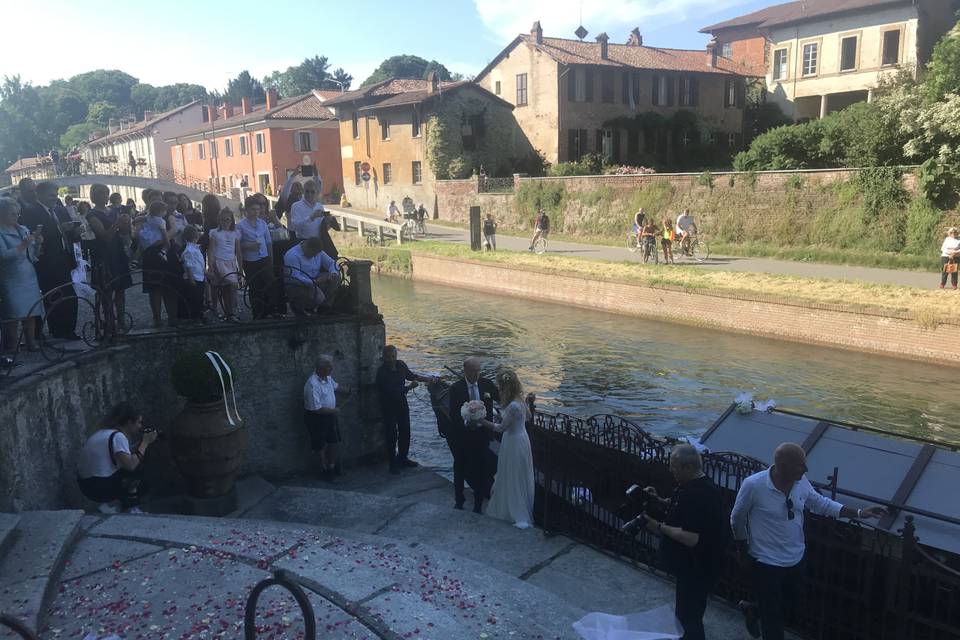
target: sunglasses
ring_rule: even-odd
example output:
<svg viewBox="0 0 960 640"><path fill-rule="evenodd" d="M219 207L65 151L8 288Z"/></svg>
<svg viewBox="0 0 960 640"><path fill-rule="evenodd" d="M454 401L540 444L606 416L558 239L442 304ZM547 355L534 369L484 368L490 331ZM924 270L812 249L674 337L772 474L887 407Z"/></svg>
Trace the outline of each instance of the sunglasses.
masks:
<svg viewBox="0 0 960 640"><path fill-rule="evenodd" d="M786 500L787 515L788 519L792 521L795 517L794 508L794 504L791 498L788 497Z"/></svg>

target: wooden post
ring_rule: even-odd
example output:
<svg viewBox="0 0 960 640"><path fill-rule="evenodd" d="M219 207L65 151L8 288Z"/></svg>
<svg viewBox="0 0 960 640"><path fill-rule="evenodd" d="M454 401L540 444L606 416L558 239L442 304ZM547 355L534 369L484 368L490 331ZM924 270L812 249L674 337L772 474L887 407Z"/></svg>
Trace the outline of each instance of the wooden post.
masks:
<svg viewBox="0 0 960 640"><path fill-rule="evenodd" d="M357 221L358 230L358 234L361 239L364 235L364 223L361 219Z"/></svg>

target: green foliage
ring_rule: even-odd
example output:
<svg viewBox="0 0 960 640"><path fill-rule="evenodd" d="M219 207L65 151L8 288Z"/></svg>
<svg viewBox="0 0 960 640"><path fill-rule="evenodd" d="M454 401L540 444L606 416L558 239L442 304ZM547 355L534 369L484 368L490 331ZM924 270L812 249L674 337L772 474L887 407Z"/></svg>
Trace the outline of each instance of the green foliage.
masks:
<svg viewBox="0 0 960 640"><path fill-rule="evenodd" d="M951 206L955 204L957 199L957 192L960 188L960 167L947 165L940 162L935 158L930 158L921 165L918 177L918 185L921 191L929 201L944 206Z"/></svg>
<svg viewBox="0 0 960 640"><path fill-rule="evenodd" d="M921 255L928 254L932 255L936 253L940 234L943 230L939 228L942 216L941 211L937 209L930 200L923 198L916 198L910 204L907 210L905 252Z"/></svg>
<svg viewBox="0 0 960 640"><path fill-rule="evenodd" d="M802 124L779 127L771 130L757 137L748 150L737 154L734 160L734 167L737 171L804 169L824 166L820 153L820 144L823 137L823 127L821 119Z"/></svg>
<svg viewBox="0 0 960 640"><path fill-rule="evenodd" d="M908 195L902 184L902 172L896 167L874 167L861 169L858 173L856 180L865 210L872 218L876 218L886 210L892 208L900 209L908 199Z"/></svg>
<svg viewBox="0 0 960 640"><path fill-rule="evenodd" d="M106 127L110 119L118 118L123 115L121 109L115 105L104 101L98 101L90 104L87 116L87 122L96 124L102 127Z"/></svg>
<svg viewBox="0 0 960 640"><path fill-rule="evenodd" d="M802 176L798 175L790 175L785 181L784 186L787 191L796 191L800 190L803 186L804 182Z"/></svg>
<svg viewBox="0 0 960 640"><path fill-rule="evenodd" d="M513 156L513 130L515 125L509 109L461 92L444 97L427 121L425 133L426 158L431 169L438 179L460 179L468 177L483 165L489 176L509 175L515 170L510 160ZM469 126L475 143L472 149L464 148L464 126Z"/></svg>
<svg viewBox="0 0 960 640"><path fill-rule="evenodd" d="M429 61L418 56L405 54L393 56L384 60L370 76L362 82L361 87L368 86L392 78L425 79L430 72L435 72L441 81L448 81L452 79L451 74L444 65L434 60Z"/></svg>
<svg viewBox="0 0 960 640"><path fill-rule="evenodd" d="M524 222L524 226L531 226L539 208L543 208L551 218L551 229L563 230L564 206L567 194L563 183L548 181L523 182L515 195L514 208L520 220Z"/></svg>
<svg viewBox="0 0 960 640"><path fill-rule="evenodd" d="M284 72L275 71L263 79L262 85L266 88L275 88L281 96L290 97L305 94L314 89L337 90L341 88L334 79L344 84L343 89L348 90L352 81L352 76L340 68L331 73L329 69L330 64L327 57L318 55L304 59L300 64L288 67Z"/></svg>
<svg viewBox="0 0 960 640"><path fill-rule="evenodd" d="M265 102L266 97L264 88L260 81L252 77L248 70L243 70L234 78L228 80L228 84L221 98L225 101L235 104L240 104L242 97L250 99L253 104L257 104Z"/></svg>
<svg viewBox="0 0 960 640"><path fill-rule="evenodd" d="M923 94L927 101L932 102L941 100L948 94L960 94L960 23L958 23L935 46L929 63L923 83Z"/></svg>
<svg viewBox="0 0 960 640"><path fill-rule="evenodd" d="M203 351L190 351L179 354L174 363L171 372L173 386L178 395L194 403L206 403L218 401L223 398L223 393L221 381L212 364Z"/></svg>
<svg viewBox="0 0 960 640"><path fill-rule="evenodd" d="M709 171L705 171L697 176L696 182L699 186L706 187L712 189L714 185L714 179L712 173Z"/></svg>
<svg viewBox="0 0 960 640"><path fill-rule="evenodd" d="M59 148L66 150L71 150L81 146L86 143L90 136L96 134L98 135L104 132L103 127L97 123L87 122L82 122L71 126L60 136L59 143Z"/></svg>
<svg viewBox="0 0 960 640"><path fill-rule="evenodd" d="M579 162L562 162L550 166L547 171L547 175L552 177L579 176L592 175L589 165Z"/></svg>

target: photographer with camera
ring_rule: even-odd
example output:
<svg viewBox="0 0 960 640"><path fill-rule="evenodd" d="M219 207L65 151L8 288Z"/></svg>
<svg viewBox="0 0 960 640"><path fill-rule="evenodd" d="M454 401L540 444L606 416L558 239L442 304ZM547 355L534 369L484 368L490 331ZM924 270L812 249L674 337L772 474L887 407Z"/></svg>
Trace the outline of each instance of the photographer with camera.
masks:
<svg viewBox="0 0 960 640"><path fill-rule="evenodd" d="M121 402L113 407L103 422L103 427L90 436L79 452L77 464L78 482L82 495L99 504L100 513L116 514L119 510L115 503L120 502L120 508L130 513L141 513L138 501L147 489L141 480L139 468L147 449L159 437L155 429L144 429L142 415L129 402Z"/></svg>
<svg viewBox="0 0 960 640"><path fill-rule="evenodd" d="M702 472L702 460L696 448L687 443L673 448L670 458L669 468L678 485L669 501L661 498L653 486L643 489L649 497L645 502L642 513L623 528L629 531L644 528L649 532L661 536L661 550L666 567L676 578L675 614L684 629L683 640L703 640L705 636L703 621L707 598L719 578L727 532L726 520L719 488ZM666 512L665 518L661 522L649 513Z"/></svg>

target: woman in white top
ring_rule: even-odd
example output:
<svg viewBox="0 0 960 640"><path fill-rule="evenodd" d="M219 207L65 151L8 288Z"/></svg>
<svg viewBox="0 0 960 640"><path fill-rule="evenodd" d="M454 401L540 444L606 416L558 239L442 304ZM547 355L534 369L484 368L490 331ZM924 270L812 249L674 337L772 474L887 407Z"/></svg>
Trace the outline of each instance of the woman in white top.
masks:
<svg viewBox="0 0 960 640"><path fill-rule="evenodd" d="M226 319L232 323L239 320L236 314L236 293L238 284L239 266L241 259L239 234L235 229L233 215L229 208L224 208L219 215L219 227L211 230L209 234L209 245L207 253L208 270L207 274L214 302L219 299Z"/></svg>
<svg viewBox="0 0 960 640"><path fill-rule="evenodd" d="M102 513L118 513L117 502L126 510L137 514L139 499L146 490L139 476L139 467L147 449L157 436L156 431L145 431L142 422L142 414L127 402L122 402L113 407L104 421L104 426L89 437L78 454L77 469L78 484L82 494L89 499L100 504L99 508Z"/></svg>
<svg viewBox="0 0 960 640"><path fill-rule="evenodd" d="M504 433L498 456L497 471L485 515L512 522L518 528L524 529L533 526L533 511L535 488L531 445L525 426L529 413L523 399L523 388L515 372L510 369L503 369L496 375L502 409L502 422L497 424L484 420L480 422L483 426Z"/></svg>
<svg viewBox="0 0 960 640"><path fill-rule="evenodd" d="M947 236L944 240L941 247L941 258L942 268L940 288L945 288L948 272L950 276L953 290L958 288L958 262L960 262L960 239L958 239L958 228L952 227L947 231Z"/></svg>

